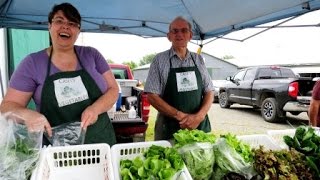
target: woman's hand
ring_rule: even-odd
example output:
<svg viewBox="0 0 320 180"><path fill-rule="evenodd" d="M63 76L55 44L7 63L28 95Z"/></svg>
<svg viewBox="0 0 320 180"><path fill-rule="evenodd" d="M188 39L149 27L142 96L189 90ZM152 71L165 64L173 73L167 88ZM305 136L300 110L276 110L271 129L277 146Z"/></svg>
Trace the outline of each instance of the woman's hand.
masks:
<svg viewBox="0 0 320 180"><path fill-rule="evenodd" d="M8 114L8 118L14 120L18 123L25 124L27 127L29 132L35 132L46 131L51 138L52 134L52 130L50 124L44 115L32 110L25 110L22 115L22 116L11 113Z"/></svg>
<svg viewBox="0 0 320 180"><path fill-rule="evenodd" d="M26 121L26 125L27 125L29 131L32 132L36 132L43 131L43 130L47 132L50 138L52 135L52 130L50 124L44 115L41 114L37 116L29 119L29 120Z"/></svg>
<svg viewBox="0 0 320 180"><path fill-rule="evenodd" d="M17 90L12 88L8 88L7 92L4 98L1 103L0 108L1 113L6 114L7 112L8 118L12 118L12 119L17 121L15 122L21 123L26 125L29 131L33 132L37 132L45 130L48 134L50 136L52 136L52 130L50 125L48 121L45 116L38 112L27 108L26 107L30 99L33 94L33 92L25 92Z"/></svg>
<svg viewBox="0 0 320 180"><path fill-rule="evenodd" d="M95 110L95 108L91 105L92 106L88 106L83 112L81 116L81 127L86 130L88 126L92 125L93 124L97 121L99 113Z"/></svg>

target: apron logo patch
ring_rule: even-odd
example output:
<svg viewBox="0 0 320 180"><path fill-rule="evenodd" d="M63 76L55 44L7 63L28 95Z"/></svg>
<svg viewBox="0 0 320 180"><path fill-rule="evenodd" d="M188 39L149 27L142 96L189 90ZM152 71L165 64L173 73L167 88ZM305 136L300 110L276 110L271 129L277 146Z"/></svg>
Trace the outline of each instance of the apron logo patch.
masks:
<svg viewBox="0 0 320 180"><path fill-rule="evenodd" d="M196 76L194 71L186 71L188 72L184 72L176 73L177 84L177 88L178 92L184 92L196 90L198 89Z"/></svg>
<svg viewBox="0 0 320 180"><path fill-rule="evenodd" d="M73 95L75 96L79 94L80 94L80 92L76 90L75 91L72 87L66 86L63 88L63 92L60 94L65 97L65 98L70 97Z"/></svg>
<svg viewBox="0 0 320 180"><path fill-rule="evenodd" d="M59 107L61 107L79 102L83 101L88 99L88 93L84 85L80 76L76 76L78 77L70 78L64 78L58 79L54 81L54 86L55 94L58 104Z"/></svg>

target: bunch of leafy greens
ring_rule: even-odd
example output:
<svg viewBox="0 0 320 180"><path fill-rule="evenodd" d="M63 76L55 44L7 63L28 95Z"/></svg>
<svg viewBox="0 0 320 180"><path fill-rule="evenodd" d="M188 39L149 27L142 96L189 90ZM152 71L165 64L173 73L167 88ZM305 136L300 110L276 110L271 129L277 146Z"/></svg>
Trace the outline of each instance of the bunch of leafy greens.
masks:
<svg viewBox="0 0 320 180"><path fill-rule="evenodd" d="M306 164L306 159L304 155L293 149L288 150L286 149L276 151L272 150L265 150L261 145L260 148L254 150L255 155L254 156L254 167L259 174L265 179L284 179L297 180L299 179L310 180L314 179L309 167Z"/></svg>
<svg viewBox="0 0 320 180"><path fill-rule="evenodd" d="M295 136L291 137L287 135L283 137L285 143L291 148L293 148L307 156L306 157L307 163L309 167L311 167L315 176L315 178L320 179L320 136L319 136L315 133L315 129L309 126L299 126L296 130L294 135Z"/></svg>
<svg viewBox="0 0 320 180"><path fill-rule="evenodd" d="M214 155L213 148L211 143L194 143L192 144L183 146L178 150L182 157L193 179L198 180L205 180L210 179L211 175L212 176L214 161L215 160Z"/></svg>
<svg viewBox="0 0 320 180"><path fill-rule="evenodd" d="M248 162L237 152L235 148L230 145L225 138L221 138L213 145L215 156L215 162L213 175L212 179L216 180L220 180L221 179L227 174L231 172L233 172L244 176L248 179L249 179L256 175L256 173L252 165L252 163Z"/></svg>
<svg viewBox="0 0 320 180"><path fill-rule="evenodd" d="M191 144L197 142L204 142L215 143L216 139L216 137L214 134L210 133L206 133L203 131L196 129L192 130L184 129L180 129L178 132L173 134L174 138L174 147L177 148L181 147L187 144Z"/></svg>
<svg viewBox="0 0 320 180"><path fill-rule="evenodd" d="M30 178L32 173L33 169L35 169L39 156L39 151L34 149L23 139L18 138L17 140L16 138L15 144L10 145L8 148L1 149L0 152L0 179L15 179L22 180Z"/></svg>
<svg viewBox="0 0 320 180"><path fill-rule="evenodd" d="M238 139L237 139L236 135L230 134L232 133L228 133L224 135L220 135L221 138L225 138L227 143L233 148L243 157L246 162L252 162L253 160L253 155L254 155L250 146L247 144L243 142Z"/></svg>
<svg viewBox="0 0 320 180"><path fill-rule="evenodd" d="M26 126L22 124L17 123L16 121L11 119L6 116L0 115L0 126L1 132L0 155L0 179L5 179L24 180L30 178L33 170L35 168L38 161L40 152L39 152L42 141L43 132L29 133Z"/></svg>
<svg viewBox="0 0 320 180"><path fill-rule="evenodd" d="M183 160L177 151L173 148L169 147L165 147L153 145L144 153L144 159L138 156L132 160L125 159L120 161L120 173L123 180L149 179L169 180L176 175L178 171L182 170L184 166Z"/></svg>
<svg viewBox="0 0 320 180"><path fill-rule="evenodd" d="M183 159L193 179L198 180L205 180L210 179L212 175L214 162L215 158L214 157L213 144L216 140L215 135L198 130L190 130L184 129L186 130L180 130L173 135L175 139L175 143L174 147L177 148Z"/></svg>

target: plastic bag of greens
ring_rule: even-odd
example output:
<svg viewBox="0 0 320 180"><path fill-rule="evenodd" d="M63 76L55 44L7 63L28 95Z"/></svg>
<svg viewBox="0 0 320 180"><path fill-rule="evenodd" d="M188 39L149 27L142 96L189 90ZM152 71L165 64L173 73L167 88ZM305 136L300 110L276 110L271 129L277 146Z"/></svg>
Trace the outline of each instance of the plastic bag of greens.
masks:
<svg viewBox="0 0 320 180"><path fill-rule="evenodd" d="M84 144L85 136L86 131L81 128L81 122L77 121L73 122L70 122L59 125L52 128L52 135L50 138L45 132L46 137L52 145L53 146L58 146L75 145Z"/></svg>
<svg viewBox="0 0 320 180"><path fill-rule="evenodd" d="M214 145L213 147L215 156L215 162L213 174L212 179L215 180L221 180L227 174L231 172L236 173L242 175L247 179L251 179L253 176L257 174L254 169L251 163L247 163L244 159L240 154L236 152L236 150L229 145L224 138L220 138Z"/></svg>
<svg viewBox="0 0 320 180"><path fill-rule="evenodd" d="M203 131L195 129L193 130L184 129L180 129L178 132L174 133L174 147L177 148L183 159L193 179L198 180L206 180L210 178L212 174L212 169L214 162L214 154L212 146L216 139L215 135L211 133L206 133Z"/></svg>
<svg viewBox="0 0 320 180"><path fill-rule="evenodd" d="M24 126L25 121L21 118L12 114L6 114L4 115L0 115L0 153L0 179L6 179L23 180L28 179L31 175L38 161L40 153L40 149L42 144L43 130L39 130L31 132L30 133L25 125Z"/></svg>
<svg viewBox="0 0 320 180"><path fill-rule="evenodd" d="M191 143L193 144L188 144L181 147L178 150L184 161L191 175L194 180L209 180L212 175L215 156L214 155L213 147L212 143Z"/></svg>

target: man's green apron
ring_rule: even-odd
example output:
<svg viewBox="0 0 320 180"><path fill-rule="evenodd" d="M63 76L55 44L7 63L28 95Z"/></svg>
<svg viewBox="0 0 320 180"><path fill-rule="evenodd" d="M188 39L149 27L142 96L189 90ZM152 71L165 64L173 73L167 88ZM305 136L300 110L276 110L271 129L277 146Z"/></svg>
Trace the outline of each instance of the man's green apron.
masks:
<svg viewBox="0 0 320 180"><path fill-rule="evenodd" d="M191 67L172 68L171 58L169 59L170 63L170 69L167 80L166 86L164 92L163 99L170 105L182 112L188 113L192 114L198 112L201 106L203 98L203 91L204 89L202 80L201 75L197 67L194 59L190 53L195 66ZM155 139L158 140L162 139L167 140L172 139L174 133L181 129L179 123L176 119L166 116L159 114L156 124L155 132ZM206 132L211 132L211 127L210 122L208 116L206 115L204 120L200 123L197 129L202 130Z"/></svg>
<svg viewBox="0 0 320 180"><path fill-rule="evenodd" d="M40 111L48 120L52 127L68 122L81 121L81 115L84 110L95 102L103 94L98 86L93 79L85 69L82 64L75 49L74 50L81 68L81 70L66 72L61 72L50 75L52 49L50 55L47 70L47 74L42 91ZM111 146L116 143L115 133L107 112L106 112L99 115L95 124L88 126L84 144L97 143L106 143ZM78 88L71 88L75 86Z"/></svg>

